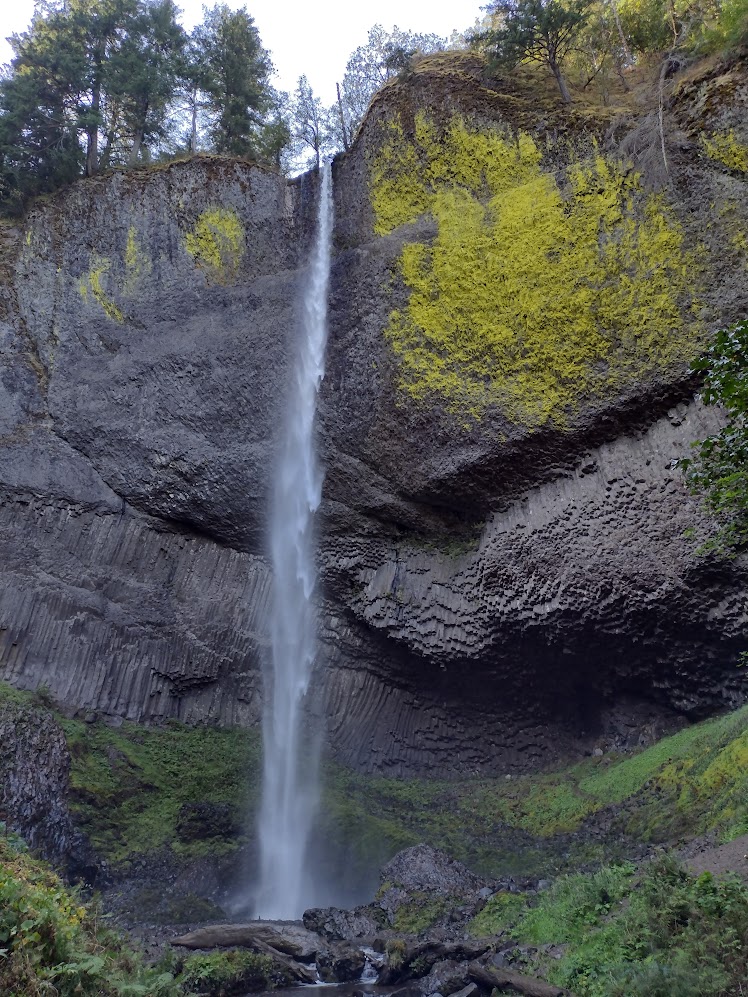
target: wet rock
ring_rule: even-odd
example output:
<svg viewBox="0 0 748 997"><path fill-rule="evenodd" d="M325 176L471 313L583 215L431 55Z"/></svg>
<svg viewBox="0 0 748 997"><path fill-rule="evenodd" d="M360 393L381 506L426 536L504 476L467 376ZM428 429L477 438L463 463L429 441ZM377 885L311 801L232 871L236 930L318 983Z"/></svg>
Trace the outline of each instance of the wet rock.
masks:
<svg viewBox="0 0 748 997"><path fill-rule="evenodd" d="M346 942L336 942L317 952L316 963L318 972L322 980L326 982L345 982L358 981L361 977L366 961L365 953L360 949Z"/></svg>
<svg viewBox="0 0 748 997"><path fill-rule="evenodd" d="M455 69L393 82L377 98L353 148L334 165L336 221L327 370L320 396L320 446L327 471L319 522L321 656L327 660L325 688L312 708L326 713L332 753L355 768L397 775L530 770L634 731L727 707L745 697L733 661L746 642L745 560L718 563L695 554L709 521L671 463L720 426L720 414L693 403L685 364L570 406L568 425L519 425L490 409L482 419L463 419L443 404L415 403L400 391L401 372L385 331L392 309L406 307L406 289L391 282L406 239L433 239L433 218L382 239L374 233L368 167L401 109L417 106L439 117L454 113L499 130L515 128L474 73ZM261 715L260 675L270 589L264 523L292 350L293 311L317 196L314 176L291 180L243 162L219 157L83 180L33 206L3 272L0 401L0 655L2 678L26 689L44 683L84 716L252 725ZM703 326L723 325L746 311L743 265L710 206L729 197L737 212L730 225L746 222L742 182L694 151L674 158L673 190L700 191L672 208L692 244L709 241L718 265L703 283ZM230 272L213 281L186 249L186 238L206 210L233 212L242 226L242 254ZM518 91L508 102L553 147L557 128ZM707 133L691 108L686 132ZM566 139L549 158L563 167Z"/></svg>
<svg viewBox="0 0 748 997"><path fill-rule="evenodd" d="M473 997L478 991L478 986L472 982L460 990L446 997Z"/></svg>
<svg viewBox="0 0 748 997"><path fill-rule="evenodd" d="M0 707L0 818L46 859L66 871L71 878L93 883L99 875L100 865L86 838L75 826L67 805L71 761L64 733L46 710L4 702Z"/></svg>
<svg viewBox="0 0 748 997"><path fill-rule="evenodd" d="M381 931L385 920L381 912L378 920L371 908L364 907L351 910L336 908L311 908L303 913L303 923L305 928L326 938L336 940L372 939Z"/></svg>
<svg viewBox="0 0 748 997"><path fill-rule="evenodd" d="M227 803L195 802L188 802L181 805L177 819L176 828L177 835L180 840L186 842L215 838L231 838L239 831L240 824L234 807Z"/></svg>
<svg viewBox="0 0 748 997"><path fill-rule="evenodd" d="M469 983L468 962L457 962L453 960L437 961L432 967L427 977L421 981L420 986L424 993L440 992L447 997L463 988Z"/></svg>
<svg viewBox="0 0 748 997"><path fill-rule="evenodd" d="M491 944L485 940L466 940L455 942L443 942L429 939L413 942L398 937L387 943L387 961L380 974L378 983L385 986L400 982L424 977L429 974L436 963L445 962L460 963L476 959L486 953Z"/></svg>

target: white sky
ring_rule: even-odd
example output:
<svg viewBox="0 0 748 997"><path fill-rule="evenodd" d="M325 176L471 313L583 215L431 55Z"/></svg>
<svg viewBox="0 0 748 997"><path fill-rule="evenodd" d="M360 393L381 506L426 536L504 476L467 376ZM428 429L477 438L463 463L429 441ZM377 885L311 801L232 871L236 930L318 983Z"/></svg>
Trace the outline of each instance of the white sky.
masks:
<svg viewBox="0 0 748 997"><path fill-rule="evenodd" d="M373 3L337 0L228 0L228 5L235 9L245 5L256 24L263 44L271 53L278 75L272 82L280 90L294 91L299 76L305 73L316 95L328 106L335 98L335 82L341 80L345 65L351 52L366 41L369 28L378 23L389 32L395 25L404 30L448 36L454 28L460 31L471 26L480 15L480 6L488 0L469 0L464 5L450 0L377 0ZM0 18L0 64L8 62L12 53L4 38L27 28L33 14L34 0L3 0ZM182 0L183 24L188 29L202 19L202 0Z"/></svg>

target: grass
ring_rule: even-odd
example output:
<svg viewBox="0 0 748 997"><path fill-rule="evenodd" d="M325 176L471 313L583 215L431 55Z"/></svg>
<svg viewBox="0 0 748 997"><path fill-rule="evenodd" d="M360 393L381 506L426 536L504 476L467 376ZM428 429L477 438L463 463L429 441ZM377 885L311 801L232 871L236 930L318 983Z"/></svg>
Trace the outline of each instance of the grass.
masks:
<svg viewBox="0 0 748 997"><path fill-rule="evenodd" d="M258 802L259 741L253 732L173 724L157 728L145 728L129 723L115 730L101 723L86 724L76 720L60 719L72 755L71 784L71 808L77 821L100 853L115 863L124 860L132 853L152 850L168 844L180 855L217 854L235 848L238 839L181 842L176 828L181 806L188 802L227 803L235 810L240 826Z"/></svg>
<svg viewBox="0 0 748 997"><path fill-rule="evenodd" d="M283 977L270 957L245 950L230 949L207 954L203 953L191 955L186 960L179 977L179 982L191 992L208 997L224 997L229 994L272 989L275 983L290 984L290 980Z"/></svg>
<svg viewBox="0 0 748 997"><path fill-rule="evenodd" d="M455 782L363 776L330 762L325 767L321 817L323 838L350 866L352 879L380 866L400 849L423 841L442 848L483 874L547 875L595 865L632 852L642 843L668 843L712 831L725 842L748 831L748 712L747 708L687 728L634 755L589 758L557 770L513 779L497 778ZM65 733L72 757L70 806L74 816L102 858L125 867L132 856L166 847L185 859L231 852L246 840L241 828L250 828L259 802L260 743L257 732L173 724L147 728L127 723L118 728L67 719L51 711ZM201 832L186 833L183 806L196 803L222 806L227 819ZM4 686L0 688L0 708L31 707L49 713L51 700L41 689L35 696ZM586 835L583 828L591 821L603 829L600 834Z"/></svg>
<svg viewBox="0 0 748 997"><path fill-rule="evenodd" d="M486 874L542 875L600 861L611 844L595 843L577 834L587 821L598 819L610 825L610 840L622 837L632 843L666 843L714 830L723 842L748 831L748 706L737 711L687 728L634 755L613 755L587 759L559 770L510 779L483 779L452 782L364 777L338 768L331 771L326 804L334 824L341 814L350 832L365 828L366 850L385 852L423 840L442 848Z"/></svg>
<svg viewBox="0 0 748 997"><path fill-rule="evenodd" d="M671 857L664 857L638 872L631 864L604 867L593 874L563 876L531 906L497 904L493 913L501 917L486 925L490 903L469 928L474 935L484 935L486 926L497 926L506 938L523 945L541 946L524 951L524 968L584 997L714 997L742 993L741 986L745 981L745 940L748 935L748 887L736 879L715 880L708 872L696 877L687 874ZM560 958L548 958L547 947L552 946Z"/></svg>

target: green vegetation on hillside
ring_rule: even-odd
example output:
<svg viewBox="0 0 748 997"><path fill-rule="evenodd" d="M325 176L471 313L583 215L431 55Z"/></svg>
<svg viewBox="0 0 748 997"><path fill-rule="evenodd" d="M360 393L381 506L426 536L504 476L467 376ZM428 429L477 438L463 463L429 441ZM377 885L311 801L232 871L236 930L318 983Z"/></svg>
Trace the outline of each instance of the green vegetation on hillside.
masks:
<svg viewBox="0 0 748 997"><path fill-rule="evenodd" d="M748 887L733 877L717 880L708 872L694 878L667 856L645 866L638 874L633 864L607 866L592 874L563 876L529 905L522 896L507 904L498 893L469 927L476 936L499 934L520 944L540 947L516 952L518 964L583 997L714 997L741 993L746 980L746 939L748 935ZM556 957L548 956L549 946Z"/></svg>
<svg viewBox="0 0 748 997"><path fill-rule="evenodd" d="M454 117L444 129L419 113L410 138L397 121L390 122L388 137L370 163L371 198L380 235L428 213L437 221L438 233L432 243L410 242L403 248L398 272L409 292L407 308L393 311L385 332L399 364L400 389L419 403L442 399L453 413L476 418L493 405L511 422L531 426L552 422L562 425L583 399L608 396L650 375L693 360L704 341L693 294L701 273L699 252L686 246L681 226L661 197L644 192L635 174L599 154L569 164L563 184L544 166L542 149L529 134L503 135L494 129L480 129Z"/></svg>
<svg viewBox="0 0 748 997"><path fill-rule="evenodd" d="M245 950L226 950L209 954L199 953L184 956L171 951L160 966L148 966L118 933L110 929L97 903L86 902L77 890L67 887L44 863L30 857L22 840L0 825L0 992L6 997L86 997L219 997L268 989L290 983L286 973L270 957Z"/></svg>
<svg viewBox="0 0 748 997"><path fill-rule="evenodd" d="M732 552L744 547L748 539L748 380L748 319L731 328L719 331L706 354L693 368L705 377L700 395L707 404L722 406L727 416L727 423L719 432L696 444L694 457L680 460L693 493L704 495L707 508L716 516L718 530L704 548ZM746 150L746 169L748 169L748 150Z"/></svg>
<svg viewBox="0 0 748 997"><path fill-rule="evenodd" d="M98 853L112 862L122 862L132 854L147 852L169 845L178 855L221 854L234 849L242 842L245 823L256 804L259 787L259 743L254 732L172 724L151 729L128 723L119 728L60 718L72 756L70 809L82 830L87 833ZM227 804L233 832L205 839L180 832L180 814L184 803Z"/></svg>
<svg viewBox="0 0 748 997"><path fill-rule="evenodd" d="M188 992L177 986L171 974L144 966L137 955L129 949L117 935L106 928L98 910L84 902L76 892L67 888L45 865L31 858L20 840L12 836L0 836L0 992L9 997L41 997L48 994L63 997L90 995L97 997L173 997Z"/></svg>
<svg viewBox="0 0 748 997"><path fill-rule="evenodd" d="M590 758L564 769L510 779L475 779L457 783L363 777L337 768L327 789L326 806L332 830L358 836L362 847L375 854L424 841L442 848L483 873L498 875L509 873L541 875L601 860L613 850L622 855L639 845L674 843L711 831L723 842L748 832L748 706L737 711L685 729L636 754ZM584 835L586 821L601 827L602 835Z"/></svg>
<svg viewBox="0 0 748 997"><path fill-rule="evenodd" d="M495 894L470 924L471 933L517 943L509 953L518 968L538 973L584 997L662 997L734 994L745 970L744 940L748 932L748 891L736 881L689 876L668 858L637 868L626 861L610 866L612 856L632 854L641 843L670 845L709 831L725 842L748 831L748 706L737 711L685 729L636 754L592 757L564 769L524 777L443 782L372 778L328 765L324 804L330 842L346 847L361 866L379 864L406 845L426 840L487 873L551 875L602 864L596 872L559 876L550 889L535 896L504 892ZM167 846L186 859L236 847L239 832L207 839L185 835L185 808L204 803L254 809L258 761L257 739L243 731L169 725L146 729L129 723L117 728L53 716L48 693L31 695L0 687L0 709L38 709L41 723L55 721L64 729L72 757L70 806L101 855L126 871L128 859ZM146 969L117 937L103 929L100 915L28 854L13 835L0 839L0 990L16 997L43 993L50 982L62 997L77 993L119 997L143 995L216 994L231 986L266 989L283 976L260 957L234 952L177 958L160 970ZM450 912L446 899L415 893L397 910L395 930L415 934Z"/></svg>
<svg viewBox="0 0 748 997"><path fill-rule="evenodd" d="M508 873L544 875L629 852L640 845L672 843L711 831L723 842L748 832L748 706L715 719L687 727L636 754L593 757L556 770L513 778L472 779L455 782L363 776L332 763L326 764L322 817L324 838L359 871L375 869L404 847L424 841L441 848L478 870L497 875ZM101 857L115 864L164 847L185 858L229 853L240 845L252 827L259 800L260 745L256 732L169 724L160 728L85 722L55 716L65 733L72 757L70 808ZM0 703L29 702L32 697L0 685ZM586 821L599 826L601 834L584 835ZM218 807L219 822L211 823L211 807ZM208 819L190 808L204 804Z"/></svg>

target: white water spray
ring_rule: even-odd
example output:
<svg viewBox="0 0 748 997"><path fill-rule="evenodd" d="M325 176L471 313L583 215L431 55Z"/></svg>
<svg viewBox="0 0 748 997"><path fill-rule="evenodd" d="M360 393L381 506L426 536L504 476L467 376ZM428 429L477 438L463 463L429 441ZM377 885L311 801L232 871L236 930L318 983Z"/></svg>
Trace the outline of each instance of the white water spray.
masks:
<svg viewBox="0 0 748 997"><path fill-rule="evenodd" d="M259 824L260 876L255 914L265 918L298 918L313 901L313 885L306 860L307 847L318 804L318 749L315 737L305 736L303 706L315 658L316 626L313 598L316 576L312 527L314 514L320 503L323 476L315 455L314 428L318 389L324 373L332 218L331 165L322 167L316 238L303 305L303 320L290 397L282 451L276 474L270 525L271 553L274 574L272 616L272 675L266 675L265 688L263 793Z"/></svg>

